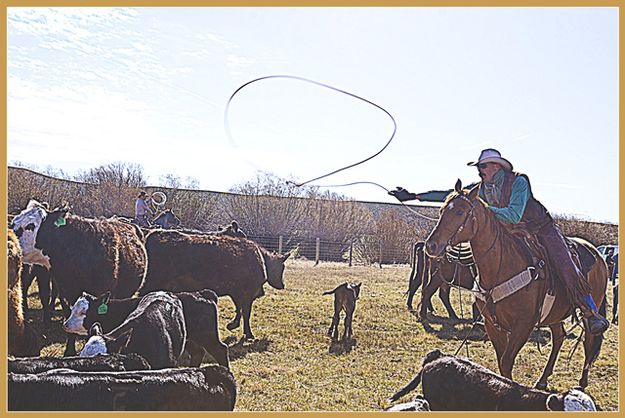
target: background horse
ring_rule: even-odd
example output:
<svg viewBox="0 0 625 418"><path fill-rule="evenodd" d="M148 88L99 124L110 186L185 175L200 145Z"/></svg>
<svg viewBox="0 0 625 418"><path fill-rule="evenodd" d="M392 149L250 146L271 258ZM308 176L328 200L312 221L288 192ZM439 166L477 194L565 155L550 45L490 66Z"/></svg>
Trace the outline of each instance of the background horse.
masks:
<svg viewBox="0 0 625 418"><path fill-rule="evenodd" d="M409 310L413 310L412 301L417 290L423 284L421 301L418 306L420 320L427 320L427 311L433 311L431 299L435 292L439 289L439 296L450 318L457 320L458 318L450 302L450 284L456 285L466 289L472 289L474 282L473 261L467 264L461 256L459 261L451 261L448 255L438 260L431 259L425 255L424 242L416 242L413 247L413 265L409 279L409 288L407 292L407 306ZM474 304L473 319L476 319L478 313Z"/></svg>
<svg viewBox="0 0 625 418"><path fill-rule="evenodd" d="M478 197L478 188L474 188L470 193L462 190L462 185L459 179L455 187L455 192L450 195L441 209L440 219L426 241L426 251L429 256L442 257L446 246L469 240L479 273L479 284L485 291L486 303L478 298L477 304L485 319L485 329L496 351L500 373L512 380L512 370L516 356L529 337L535 326L549 326L552 334L552 350L542 375L536 385L540 388L546 388L548 378L551 374L565 335L563 322L574 309L560 280L555 278L555 299L548 315L541 320L543 301L548 289L548 280L541 277L535 279L518 291L494 303L490 290L534 265L533 258L522 240L512 235ZM592 296L599 307L603 303L607 285L607 268L595 247L583 240L576 239L577 244L588 248L595 257L596 261L587 275L587 279L592 289ZM599 354L603 337L585 332L584 339L585 363L579 384L583 387L587 386L590 366Z"/></svg>
<svg viewBox="0 0 625 418"><path fill-rule="evenodd" d="M181 222L179 218L175 215L171 209L166 209L168 210L163 211L156 216L151 222L152 226L157 225L164 229L170 229L179 226Z"/></svg>

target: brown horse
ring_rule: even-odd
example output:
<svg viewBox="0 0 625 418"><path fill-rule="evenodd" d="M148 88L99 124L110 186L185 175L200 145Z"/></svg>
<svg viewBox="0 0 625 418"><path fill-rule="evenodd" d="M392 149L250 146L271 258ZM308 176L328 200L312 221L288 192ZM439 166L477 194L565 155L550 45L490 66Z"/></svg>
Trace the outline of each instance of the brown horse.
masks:
<svg viewBox="0 0 625 418"><path fill-rule="evenodd" d="M512 379L512 370L516 356L529 337L535 326L549 326L552 336L552 349L548 362L535 387L545 388L552 372L565 335L563 322L572 314L574 306L568 298L560 279L555 278L555 300L546 317L540 318L548 311L542 312L544 299L548 289L548 280L536 275L537 270L543 273L540 262L536 267L534 258L521 240L511 234L478 197L478 188L469 192L463 190L459 179L455 187L455 193L450 194L441 210L439 221L426 241L426 253L433 257L443 256L446 246L465 241L470 241L479 274L479 283L484 292L486 303L478 297L477 303L486 320L485 325L486 331L496 351L500 373L505 377ZM587 247L597 259L586 277L592 289L592 297L600 307L606 294L607 280L607 268L593 245L581 239L574 239L578 244ZM492 289L525 270L530 272L532 280L520 290L494 303ZM579 385L587 387L589 368L599 354L603 337L585 332L584 341L585 361Z"/></svg>
<svg viewBox="0 0 625 418"><path fill-rule="evenodd" d="M448 254L438 260L431 259L425 255L424 242L416 242L413 248L413 265L409 279L409 288L407 292L407 306L409 310L413 310L412 301L417 290L423 285L421 301L418 306L420 320L427 320L427 311L433 311L431 299L435 292L439 289L439 296L450 318L457 320L458 318L450 302L450 286L454 285L466 289L472 289L475 275L473 261L467 262L465 258L460 257L456 260L453 254ZM474 308L473 317L476 320L477 314Z"/></svg>

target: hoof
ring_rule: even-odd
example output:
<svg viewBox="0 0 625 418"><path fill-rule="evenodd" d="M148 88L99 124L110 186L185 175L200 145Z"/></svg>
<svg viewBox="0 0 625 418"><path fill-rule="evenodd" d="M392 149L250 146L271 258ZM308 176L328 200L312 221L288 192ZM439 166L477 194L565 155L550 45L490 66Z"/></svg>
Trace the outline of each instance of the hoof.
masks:
<svg viewBox="0 0 625 418"><path fill-rule="evenodd" d="M548 385L547 384L546 382L537 382L535 386L533 386L537 389L542 390L546 390Z"/></svg>
<svg viewBox="0 0 625 418"><path fill-rule="evenodd" d="M241 325L238 323L230 322L232 323L228 323L226 326L228 330L233 330L239 327Z"/></svg>

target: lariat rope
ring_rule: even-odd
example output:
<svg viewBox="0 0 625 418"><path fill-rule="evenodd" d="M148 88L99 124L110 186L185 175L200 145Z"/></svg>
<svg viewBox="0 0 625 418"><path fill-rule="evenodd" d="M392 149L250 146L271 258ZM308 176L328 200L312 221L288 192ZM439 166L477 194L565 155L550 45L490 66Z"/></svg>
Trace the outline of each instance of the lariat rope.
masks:
<svg viewBox="0 0 625 418"><path fill-rule="evenodd" d="M228 118L229 107L235 95L244 88L249 85L256 82L269 79L276 79L280 78L301 81L329 89L349 96L369 104L379 109L388 115L393 124L393 130L389 139L386 143L379 151L363 160L338 169L331 172L300 183L290 182L299 188L304 185L321 179L361 164L370 160L378 155L387 148L393 139L397 130L397 125L395 120L391 114L385 109L373 102L357 95L329 85L299 76L287 75L270 75L257 78L245 83L235 90L228 100L224 114L224 126L229 140L234 143L230 130Z"/></svg>

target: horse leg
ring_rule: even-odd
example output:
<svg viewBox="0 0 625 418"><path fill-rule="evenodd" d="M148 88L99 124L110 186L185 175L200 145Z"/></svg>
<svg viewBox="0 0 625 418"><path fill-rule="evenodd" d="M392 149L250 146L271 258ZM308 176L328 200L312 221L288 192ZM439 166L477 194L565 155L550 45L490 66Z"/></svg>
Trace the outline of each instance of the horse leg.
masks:
<svg viewBox="0 0 625 418"><path fill-rule="evenodd" d="M448 316L452 319L457 320L459 319L456 314L450 302L450 287L446 285L442 285L439 289L439 296L448 313Z"/></svg>
<svg viewBox="0 0 625 418"><path fill-rule="evenodd" d="M548 378L552 375L557 358L565 337L565 331L563 323L559 323L550 325L552 346L551 353L542 375L534 387L545 391L548 385Z"/></svg>
<svg viewBox="0 0 625 418"><path fill-rule="evenodd" d="M529 321L529 323L518 326L512 329L508 338L508 343L500 361L500 369L501 375L510 379L513 380L512 375L512 371L516 357L521 349L527 341L533 328L533 323Z"/></svg>
<svg viewBox="0 0 625 418"><path fill-rule="evenodd" d="M497 359L499 368L501 373L501 359L508 343L508 338L506 333L496 328L487 316L484 325L487 334L489 338L495 349Z"/></svg>
<svg viewBox="0 0 625 418"><path fill-rule="evenodd" d="M428 308L433 312L433 308L431 303L431 299L434 294L441 284L441 281L434 275L427 284L422 287L422 294L420 310L419 314L422 319L427 318L427 312Z"/></svg>
<svg viewBox="0 0 625 418"><path fill-rule="evenodd" d="M613 296L612 317L612 323L614 324L618 324L618 291L619 287L618 284L615 286L613 286Z"/></svg>
<svg viewBox="0 0 625 418"><path fill-rule="evenodd" d="M589 371L592 365L598 356L600 352L603 341L603 334L596 335L592 335L586 331L584 339L584 349L585 357L584 366L581 377L579 383L582 388L586 388L588 384L588 379Z"/></svg>

